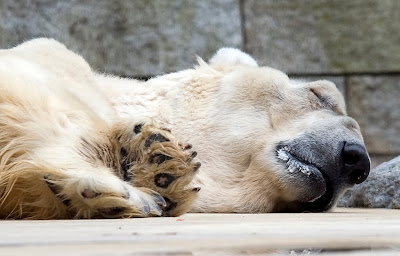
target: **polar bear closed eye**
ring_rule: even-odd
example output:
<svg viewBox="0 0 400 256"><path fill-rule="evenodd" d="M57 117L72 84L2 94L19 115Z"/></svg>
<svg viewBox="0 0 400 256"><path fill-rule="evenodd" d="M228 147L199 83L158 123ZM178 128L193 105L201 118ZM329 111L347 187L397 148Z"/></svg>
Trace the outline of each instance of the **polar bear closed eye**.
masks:
<svg viewBox="0 0 400 256"><path fill-rule="evenodd" d="M212 57L208 64L203 61L195 68L156 77L145 82L94 73L82 58L55 41L47 39L37 39L12 49L0 51L0 127L0 192L0 216L4 218L64 218L174 216L187 212L278 212L325 211L331 209L345 189L364 181L369 174L370 162L358 124L346 112L343 98L333 83L327 81L303 82L292 80L282 72L268 67L259 67L253 58L237 49L223 48Z"/></svg>

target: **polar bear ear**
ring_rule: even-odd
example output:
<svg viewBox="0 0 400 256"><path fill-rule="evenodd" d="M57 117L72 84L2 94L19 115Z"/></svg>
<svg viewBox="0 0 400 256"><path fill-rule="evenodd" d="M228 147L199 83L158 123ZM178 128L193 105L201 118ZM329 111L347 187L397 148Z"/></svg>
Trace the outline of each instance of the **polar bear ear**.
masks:
<svg viewBox="0 0 400 256"><path fill-rule="evenodd" d="M211 65L242 65L256 67L258 66L257 62L249 55L236 48L220 48L216 53L209 61L210 66Z"/></svg>

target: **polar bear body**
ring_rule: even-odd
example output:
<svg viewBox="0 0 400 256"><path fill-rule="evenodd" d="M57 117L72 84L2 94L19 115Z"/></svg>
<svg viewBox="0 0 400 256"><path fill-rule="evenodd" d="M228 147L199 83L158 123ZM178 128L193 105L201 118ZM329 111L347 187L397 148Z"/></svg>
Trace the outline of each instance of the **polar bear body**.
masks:
<svg viewBox="0 0 400 256"><path fill-rule="evenodd" d="M261 212L284 211L323 211L332 208L344 189L363 181L369 173L369 161L358 125L353 119L347 116L343 98L333 84L325 80L308 83L290 80L283 72L267 67L258 67L256 61L246 54L236 49L221 49L207 64L199 58L197 67L153 78L147 82L94 73L83 59L57 42L47 39L36 39L13 49L0 51L0 77L6 90L12 90L13 77L24 79L36 87L29 93L32 97L21 96L21 103L30 102L31 107L43 101L43 94L50 113L55 113L51 101L58 102L56 106L65 104L68 111L83 114L76 118L76 128L70 129L71 136L78 141L96 141L95 145L108 150L95 150L100 156L102 166L99 172L91 166L85 167L87 160L75 166L75 155L59 154L63 150L78 147L85 154L93 148L82 148L67 139L51 139L47 136L32 139L37 144L50 140L52 144L43 151L34 150L37 157L29 160L34 162L47 161L47 157L52 156L50 163L55 166L72 164L74 168L86 170L75 174L74 179L89 182L77 186L79 203L84 205L83 217L93 217L96 212L100 211L102 202L107 204L108 210L101 216L142 216L161 214L158 205L179 209L173 214L179 214L189 210L188 205L194 201L191 212ZM139 142L132 141L127 154L123 144L138 136L136 131L143 126L142 120L151 120L157 123L154 133L148 137L157 138L162 148L172 146L170 150L156 156L156 162L163 167L165 159L175 161L169 168L176 171L170 174L160 173L151 159L151 174L178 185L179 189L167 193L159 187L147 185L162 195L167 202L159 198L158 194L145 189L137 189L117 179L124 179L119 173L127 163L119 159L133 155ZM170 136L169 131L180 141L186 141L192 143L202 166L192 181L191 169L197 170L199 165L191 162L195 154L182 153L176 148L181 146ZM116 199L104 200L97 199L96 189L85 189L84 185L89 183L101 190L119 191L128 189L133 196L127 198L122 191ZM52 186L61 182L50 180L50 188L40 187L40 194L46 194L45 199L54 202L61 199L53 196L63 194ZM62 215L47 215L43 212L27 217L40 218L58 218L67 216L65 206L57 206ZM7 55L16 63L11 75L6 73L8 62ZM1 198L4 205L21 196L17 193L7 199ZM184 172L180 168L175 159L185 159ZM60 114L55 119L48 119L49 126L57 124ZM9 186L10 180L3 175L2 185ZM12 210L0 206L3 216ZM44 134L48 132L37 128L34 134ZM130 209L125 215L119 214L122 210ZM139 178L133 175L133 186ZM93 203L87 203L88 198L96 203L96 210ZM167 199L170 194L177 202ZM145 147L140 154L150 151ZM4 190L13 194L13 190L8 188ZM135 166L136 160L128 163ZM193 193L199 194L197 201ZM19 71L20 64L26 65ZM188 203L180 208L181 202ZM45 117L38 117L38 123ZM21 172L15 171L16 178ZM117 210L119 215L111 215ZM25 213L15 216L25 217ZM115 139L112 134L119 134ZM22 207L23 202L15 207ZM62 171L56 175L66 174Z"/></svg>

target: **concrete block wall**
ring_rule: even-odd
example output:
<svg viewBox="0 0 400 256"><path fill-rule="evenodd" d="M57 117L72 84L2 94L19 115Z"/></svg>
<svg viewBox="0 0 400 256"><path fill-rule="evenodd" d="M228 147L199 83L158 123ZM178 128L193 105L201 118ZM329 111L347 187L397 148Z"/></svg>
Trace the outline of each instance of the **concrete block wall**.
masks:
<svg viewBox="0 0 400 256"><path fill-rule="evenodd" d="M25 40L43 36L56 38L85 57L95 70L131 77L147 77L191 67L194 63L196 54L207 59L219 48L225 46L241 48L255 57L260 64L275 67L287 73L292 77L313 80L324 78L335 82L346 98L349 113L360 123L374 165L400 154L400 1L396 0L278 0L201 0L137 0L133 1L117 0L26 0L22 1L0 0L0 48L11 47Z"/></svg>

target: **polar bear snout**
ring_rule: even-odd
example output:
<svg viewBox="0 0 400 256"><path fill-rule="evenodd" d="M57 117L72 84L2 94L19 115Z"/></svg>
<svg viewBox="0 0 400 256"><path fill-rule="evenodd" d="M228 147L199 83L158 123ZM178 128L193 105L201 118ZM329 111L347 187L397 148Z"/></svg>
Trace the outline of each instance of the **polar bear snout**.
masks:
<svg viewBox="0 0 400 256"><path fill-rule="evenodd" d="M360 184L366 180L370 171L370 160L366 149L362 141L352 135L345 129L338 128L334 129L330 128L331 133L308 132L290 141L281 141L276 148L276 156L281 167L285 169L279 173L285 182L286 192L289 196L285 199L286 203L280 204L274 211L305 212L319 212L328 210L333 207L344 190L356 184Z"/></svg>
<svg viewBox="0 0 400 256"><path fill-rule="evenodd" d="M364 146L359 144L352 143L348 143L344 142L343 149L341 153L341 157L344 165L344 170L348 175L351 183L358 184L364 182L367 178L369 174L370 170L370 161L368 155Z"/></svg>

